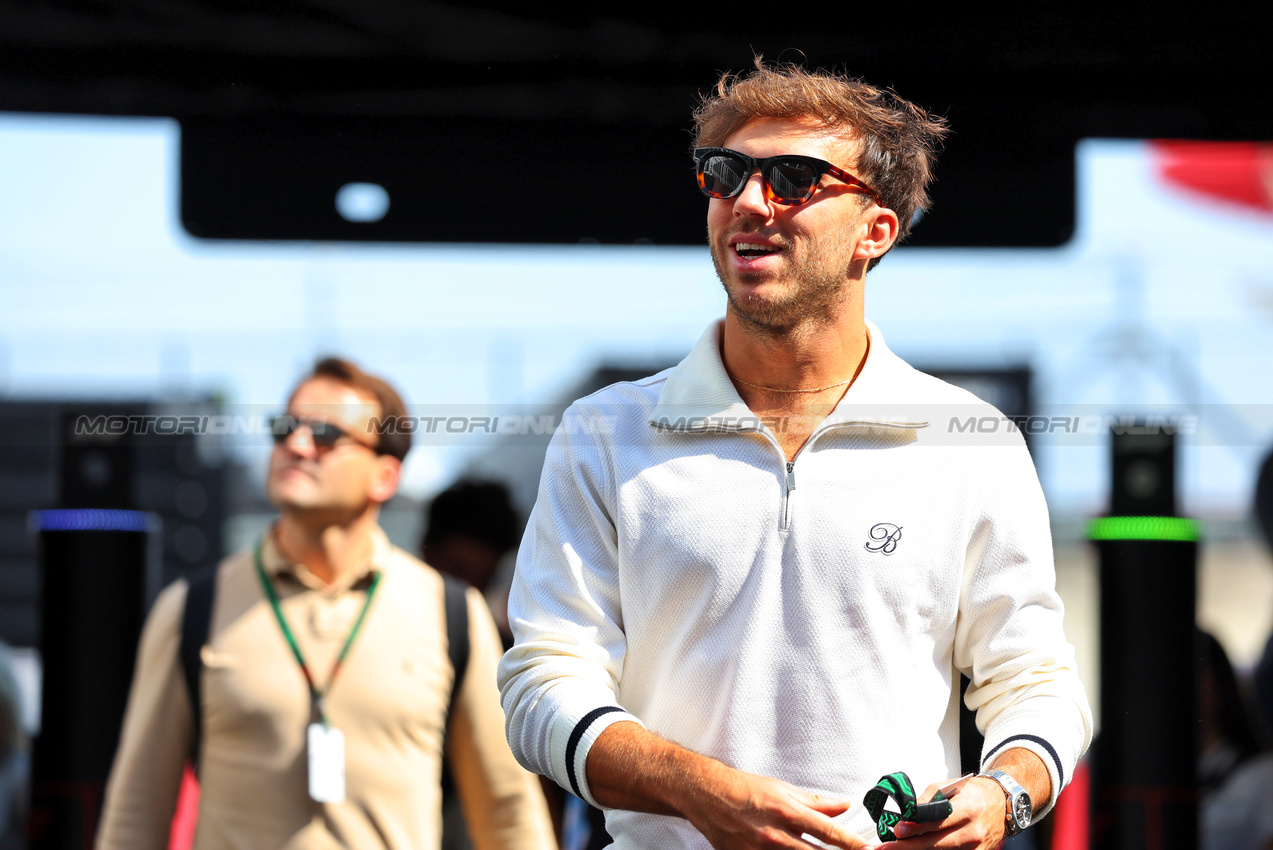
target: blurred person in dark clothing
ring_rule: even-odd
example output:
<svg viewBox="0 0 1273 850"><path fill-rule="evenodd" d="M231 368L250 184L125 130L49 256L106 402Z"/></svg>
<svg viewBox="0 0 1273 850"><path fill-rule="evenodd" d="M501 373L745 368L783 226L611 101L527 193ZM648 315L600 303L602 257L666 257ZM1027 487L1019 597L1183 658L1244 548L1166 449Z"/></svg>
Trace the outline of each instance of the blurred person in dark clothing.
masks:
<svg viewBox="0 0 1273 850"><path fill-rule="evenodd" d="M21 694L17 679L13 673L8 647L0 642L0 850L18 850L25 847L26 814L29 804L29 767L28 743L21 721Z"/></svg>
<svg viewBox="0 0 1273 850"><path fill-rule="evenodd" d="M513 505L508 488L499 482L464 479L453 484L434 498L427 509L427 525L421 544L422 559L438 571L456 577L483 592L507 648L513 644L507 618L507 592L511 575L498 579L496 575L506 556L515 550L522 534L523 524Z"/></svg>
<svg viewBox="0 0 1273 850"><path fill-rule="evenodd" d="M1199 815L1200 845L1204 850L1273 850L1273 754L1263 749L1253 725L1233 668L1223 647L1212 635L1200 631L1197 637L1200 722L1199 784L1202 797Z"/></svg>

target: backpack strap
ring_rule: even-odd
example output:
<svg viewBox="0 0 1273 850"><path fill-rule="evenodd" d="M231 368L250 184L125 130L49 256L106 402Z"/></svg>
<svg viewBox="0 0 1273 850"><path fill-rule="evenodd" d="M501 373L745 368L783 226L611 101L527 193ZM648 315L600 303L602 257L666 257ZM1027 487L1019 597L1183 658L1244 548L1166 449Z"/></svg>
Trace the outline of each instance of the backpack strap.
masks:
<svg viewBox="0 0 1273 850"><path fill-rule="evenodd" d="M214 603L216 571L200 572L189 578L182 620L179 650L179 661L191 705L193 725L192 746L190 757L197 770L202 734L202 723L201 676L202 666L201 649L207 642L210 632L212 607Z"/></svg>
<svg viewBox="0 0 1273 850"><path fill-rule="evenodd" d="M456 697L461 688L467 669L470 652L468 610L466 595L468 585L452 576L442 574L444 586L444 607L448 648L448 656L454 671L454 677L447 710L447 726L454 706Z"/></svg>

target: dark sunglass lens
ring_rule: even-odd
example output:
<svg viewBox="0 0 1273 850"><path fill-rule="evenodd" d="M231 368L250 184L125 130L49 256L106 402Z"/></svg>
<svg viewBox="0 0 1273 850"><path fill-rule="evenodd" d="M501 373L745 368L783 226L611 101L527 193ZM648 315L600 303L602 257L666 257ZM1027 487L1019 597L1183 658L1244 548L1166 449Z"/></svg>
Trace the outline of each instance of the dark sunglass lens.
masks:
<svg viewBox="0 0 1273 850"><path fill-rule="evenodd" d="M737 158L722 154L715 154L705 158L702 162L700 170L700 184L704 192L710 196L718 198L728 198L735 194L747 177L745 164Z"/></svg>
<svg viewBox="0 0 1273 850"><path fill-rule="evenodd" d="M290 416L282 415L271 416L268 423L273 440L277 443L282 443L294 432L297 426L296 420Z"/></svg>
<svg viewBox="0 0 1273 850"><path fill-rule="evenodd" d="M313 437L314 445L322 447L331 447L346 433L340 428L328 422L317 421L308 423Z"/></svg>
<svg viewBox="0 0 1273 850"><path fill-rule="evenodd" d="M819 176L814 168L809 164L796 161L779 161L770 165L766 174L766 180L776 200L788 202L804 200L809 197Z"/></svg>

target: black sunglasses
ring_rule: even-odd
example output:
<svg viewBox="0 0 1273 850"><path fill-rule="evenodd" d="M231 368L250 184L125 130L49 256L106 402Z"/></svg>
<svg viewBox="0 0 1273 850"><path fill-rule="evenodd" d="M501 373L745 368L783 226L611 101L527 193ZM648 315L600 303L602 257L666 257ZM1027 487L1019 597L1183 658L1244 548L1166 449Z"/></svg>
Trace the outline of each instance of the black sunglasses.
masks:
<svg viewBox="0 0 1273 850"><path fill-rule="evenodd" d="M301 427L307 428L316 447L325 449L334 447L341 438L348 438L354 442L378 452L378 449L331 422L318 419L300 418L290 415L285 414L273 416L269 420L269 426L275 444L282 444Z"/></svg>
<svg viewBox="0 0 1273 850"><path fill-rule="evenodd" d="M752 173L760 169L767 199L785 205L800 205L808 202L815 193L823 175L829 174L872 198L877 205L884 206L880 196L875 190L854 176L830 163L814 157L799 155L781 155L764 158L755 158L727 148L708 147L694 149L698 184L703 193L712 198L729 199L740 193Z"/></svg>

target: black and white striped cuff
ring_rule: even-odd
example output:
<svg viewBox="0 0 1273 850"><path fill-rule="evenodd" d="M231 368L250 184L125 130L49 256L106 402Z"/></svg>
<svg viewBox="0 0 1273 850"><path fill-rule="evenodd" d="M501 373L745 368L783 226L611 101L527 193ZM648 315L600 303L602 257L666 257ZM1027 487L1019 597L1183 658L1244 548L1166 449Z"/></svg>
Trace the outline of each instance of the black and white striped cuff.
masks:
<svg viewBox="0 0 1273 850"><path fill-rule="evenodd" d="M1065 767L1057 750L1045 739L1039 736L1030 734L1015 734L1005 739L994 746L985 750L982 759L982 771L986 770L996 755L1005 750L1015 748L1027 749L1035 753L1043 762L1051 775L1052 795L1049 801L1034 801L1035 819L1039 819L1050 810L1067 781Z"/></svg>
<svg viewBox="0 0 1273 850"><path fill-rule="evenodd" d="M587 781L586 768L587 756L594 742L607 727L616 722L629 721L644 726L639 719L617 706L603 706L590 710L570 727L569 734L562 737L554 736L552 757L554 765L563 765L566 782L560 783L577 796L594 806L600 807L592 795Z"/></svg>

